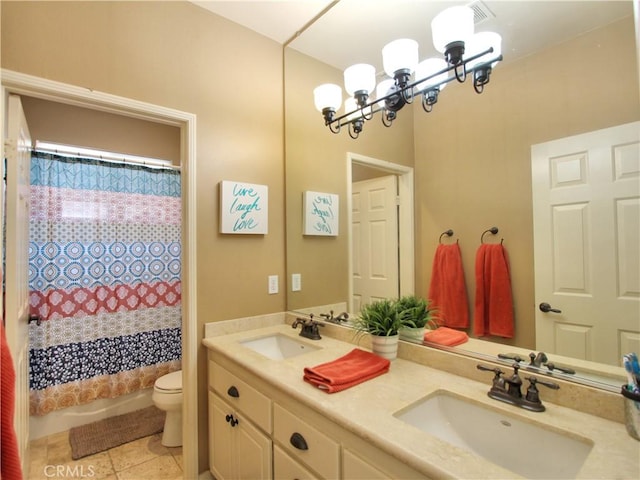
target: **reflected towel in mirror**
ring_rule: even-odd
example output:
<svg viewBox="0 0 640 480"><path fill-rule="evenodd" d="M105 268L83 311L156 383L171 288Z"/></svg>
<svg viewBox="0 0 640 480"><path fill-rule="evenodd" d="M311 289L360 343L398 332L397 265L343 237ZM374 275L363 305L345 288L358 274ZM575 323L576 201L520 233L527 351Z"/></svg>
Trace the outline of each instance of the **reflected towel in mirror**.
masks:
<svg viewBox="0 0 640 480"><path fill-rule="evenodd" d="M424 336L424 341L445 346L456 346L464 343L468 341L468 336L466 332L453 329L446 327L440 327L431 331L427 331Z"/></svg>
<svg viewBox="0 0 640 480"><path fill-rule="evenodd" d="M474 323L474 335L479 336L493 335L508 338L512 338L514 334L514 311L510 279L508 256L506 250L502 244L481 244L477 252L476 259L476 289Z"/></svg>
<svg viewBox="0 0 640 480"><path fill-rule="evenodd" d="M439 243L434 256L429 293L428 297L431 301L431 305L437 310L437 321L439 325L455 328L469 328L469 318L468 299L465 282L460 249L458 243L447 245Z"/></svg>

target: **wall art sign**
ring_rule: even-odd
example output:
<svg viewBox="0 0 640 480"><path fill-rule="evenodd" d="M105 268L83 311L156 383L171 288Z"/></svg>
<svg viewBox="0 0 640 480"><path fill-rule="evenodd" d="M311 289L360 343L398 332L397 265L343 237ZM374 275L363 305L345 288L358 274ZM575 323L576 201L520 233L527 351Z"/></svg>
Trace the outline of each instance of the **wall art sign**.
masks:
<svg viewBox="0 0 640 480"><path fill-rule="evenodd" d="M333 236L338 236L339 216L339 196L335 194L310 191L303 191L304 235Z"/></svg>
<svg viewBox="0 0 640 480"><path fill-rule="evenodd" d="M220 186L220 232L235 234L268 234L268 187L264 185L259 185L241 182L229 181L221 181Z"/></svg>

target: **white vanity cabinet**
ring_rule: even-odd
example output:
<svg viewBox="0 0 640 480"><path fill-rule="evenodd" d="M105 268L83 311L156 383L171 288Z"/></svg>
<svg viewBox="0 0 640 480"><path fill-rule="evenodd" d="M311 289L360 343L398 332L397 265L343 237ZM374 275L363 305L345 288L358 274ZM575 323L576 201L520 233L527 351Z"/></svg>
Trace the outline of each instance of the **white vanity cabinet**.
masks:
<svg viewBox="0 0 640 480"><path fill-rule="evenodd" d="M242 479L310 480L331 479L357 480L408 479L415 480L425 477L364 439L323 415L303 402L297 401L276 385L269 383L225 358L219 358L209 353L209 451L210 469L217 480Z"/></svg>
<svg viewBox="0 0 640 480"><path fill-rule="evenodd" d="M208 405L209 421L209 457L210 469L217 480L268 480L272 478L272 442L270 437L271 427L271 400L225 369L214 363L210 363L209 372L209 384L210 388Z"/></svg>

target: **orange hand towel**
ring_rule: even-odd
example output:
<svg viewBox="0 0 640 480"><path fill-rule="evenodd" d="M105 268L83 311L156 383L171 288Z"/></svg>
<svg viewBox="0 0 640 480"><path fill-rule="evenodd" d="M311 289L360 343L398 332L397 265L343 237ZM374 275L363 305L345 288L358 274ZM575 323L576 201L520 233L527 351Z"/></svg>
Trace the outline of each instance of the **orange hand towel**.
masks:
<svg viewBox="0 0 640 480"><path fill-rule="evenodd" d="M514 312L511 288L508 255L502 244L483 244L479 247L476 257L476 287L474 329L475 335L480 336L493 335L508 338L512 338L514 334Z"/></svg>
<svg viewBox="0 0 640 480"><path fill-rule="evenodd" d="M314 367L304 369L304 381L330 393L338 392L378 376L387 372L390 367L390 361L372 353L356 348L347 354L333 361L321 364Z"/></svg>
<svg viewBox="0 0 640 480"><path fill-rule="evenodd" d="M468 341L468 336L466 332L452 329L447 327L440 327L435 330L426 332L423 339L427 342L433 343L445 346L454 346L459 345Z"/></svg>
<svg viewBox="0 0 640 480"><path fill-rule="evenodd" d="M449 245L439 244L436 250L433 262L431 282L428 297L438 312L438 323L447 327L460 328L467 328L469 324L469 313L468 300L459 245L457 243Z"/></svg>

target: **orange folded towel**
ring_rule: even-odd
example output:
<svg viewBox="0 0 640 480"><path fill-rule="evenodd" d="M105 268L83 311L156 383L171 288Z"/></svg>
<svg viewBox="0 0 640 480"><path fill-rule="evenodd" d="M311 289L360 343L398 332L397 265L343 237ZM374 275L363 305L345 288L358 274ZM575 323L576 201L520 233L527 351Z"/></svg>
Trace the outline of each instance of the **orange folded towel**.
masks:
<svg viewBox="0 0 640 480"><path fill-rule="evenodd" d="M455 328L467 328L469 324L469 305L459 245L457 243L448 245L439 244L435 252L432 269L432 274L428 297L438 312L438 324Z"/></svg>
<svg viewBox="0 0 640 480"><path fill-rule="evenodd" d="M508 255L502 244L482 244L477 251L476 260L476 290L474 324L474 334L480 336L493 335L508 338L512 338L514 334L514 311L509 272Z"/></svg>
<svg viewBox="0 0 640 480"><path fill-rule="evenodd" d="M426 332L423 339L427 342L433 343L445 346L454 346L459 345L468 341L468 336L466 332L452 329L447 327L440 327L435 330Z"/></svg>
<svg viewBox="0 0 640 480"><path fill-rule="evenodd" d="M387 372L390 367L390 361L370 352L356 348L347 354L335 360L309 368L305 368L303 379L307 382L328 393L333 393L341 391Z"/></svg>

